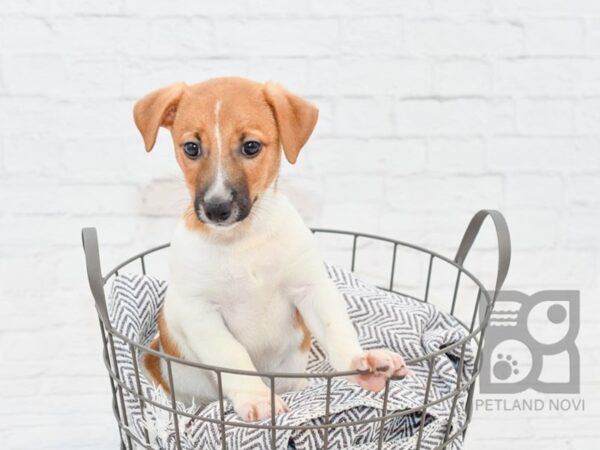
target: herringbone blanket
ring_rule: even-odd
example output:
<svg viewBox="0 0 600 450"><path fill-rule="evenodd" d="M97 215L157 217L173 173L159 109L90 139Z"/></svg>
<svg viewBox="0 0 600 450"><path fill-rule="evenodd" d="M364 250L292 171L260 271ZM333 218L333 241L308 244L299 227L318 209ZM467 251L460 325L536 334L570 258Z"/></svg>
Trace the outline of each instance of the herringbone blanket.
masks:
<svg viewBox="0 0 600 450"><path fill-rule="evenodd" d="M462 374L459 378L460 347L434 358L429 401L442 400L427 409L425 414L410 410L423 405L428 377L429 364L424 361L410 366L415 375L390 383L387 411L397 415L385 422L381 429L381 421L352 426L352 421L382 417L383 393L372 393L344 380L335 380L331 386L330 423L339 425L329 430L328 448L377 449L379 433L383 432L383 449L414 450L421 433L421 449L432 449L439 445L447 432L450 436L462 427L466 419L466 390L456 403L452 421L447 431L453 398L444 399L456 386L458 379L463 383L470 380L474 365L474 346L465 345ZM386 347L399 353L408 361L448 346L466 335L466 330L453 318L430 305L411 298L390 293L362 282L350 272L328 265L328 272L345 299L349 315L357 331L363 348L370 349ZM203 420L180 417L178 421L179 433L175 433L174 422L171 414L147 403L142 406L137 398L124 390L128 426L135 437L157 449L176 449L178 438L182 449L222 449L220 425ZM113 327L132 340L148 345L157 333L157 319L167 288L167 283L150 276L123 274L115 278L111 289L109 315ZM276 423L283 426L305 426L325 424L326 382L317 378L301 391L287 393L282 396L290 408L290 412L277 416ZM227 449L270 449L271 431L228 426L225 428ZM323 430L276 430L277 449L323 449ZM138 388L130 346L120 339L114 338L119 377L127 387L137 393ZM206 405L176 405L179 410L196 414L203 418L220 419L219 402ZM171 399L140 374L140 389L144 396L171 407ZM330 369L326 356L314 341L307 371L318 372ZM228 400L225 404L225 420L240 421ZM462 449L462 439L458 438L448 449Z"/></svg>

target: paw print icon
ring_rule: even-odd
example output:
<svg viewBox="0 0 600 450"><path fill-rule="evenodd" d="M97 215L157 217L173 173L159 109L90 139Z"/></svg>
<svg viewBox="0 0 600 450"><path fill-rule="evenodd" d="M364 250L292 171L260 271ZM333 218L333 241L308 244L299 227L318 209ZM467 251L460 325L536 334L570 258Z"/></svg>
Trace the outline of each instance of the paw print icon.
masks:
<svg viewBox="0 0 600 450"><path fill-rule="evenodd" d="M541 291L532 295L528 295L518 291L502 291L498 293L485 337L480 380L480 393L518 393L530 389L543 393L579 393L580 385L580 366L579 353L575 343L579 328L580 295L578 291L558 290L554 291ZM480 308L480 318L486 312Z"/></svg>

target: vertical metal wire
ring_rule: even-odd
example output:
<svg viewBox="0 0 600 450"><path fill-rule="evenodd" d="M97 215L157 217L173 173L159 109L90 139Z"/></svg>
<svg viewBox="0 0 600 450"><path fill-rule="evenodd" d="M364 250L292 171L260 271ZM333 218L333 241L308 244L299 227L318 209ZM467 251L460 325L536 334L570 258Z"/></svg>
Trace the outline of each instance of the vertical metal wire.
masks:
<svg viewBox="0 0 600 450"><path fill-rule="evenodd" d="M139 371L137 355L136 349L132 342L129 345L132 356L135 376L136 382L136 386L137 392L139 396L138 400L139 400L140 407L143 425L144 436L146 444L150 445L149 437L147 429L145 425L145 403L143 399L144 397L142 391Z"/></svg>
<svg viewBox="0 0 600 450"><path fill-rule="evenodd" d="M144 255L141 255L140 257L140 261L143 275L146 275L146 269Z"/></svg>
<svg viewBox="0 0 600 450"><path fill-rule="evenodd" d="M330 424L330 406L331 384L331 379L330 375L327 379L326 388L325 411L325 425L331 425ZM330 428L327 426L324 430L323 449L327 449L328 445L328 441Z"/></svg>
<svg viewBox="0 0 600 450"><path fill-rule="evenodd" d="M388 377L386 380L384 394L384 398L382 408L382 415L379 433L377 449L380 450L383 448L383 441L385 424L387 412L388 401L390 381Z"/></svg>
<svg viewBox="0 0 600 450"><path fill-rule="evenodd" d="M480 301L482 294L481 289L478 290L477 298L476 300L472 318L469 330L470 334L473 331L478 313L479 309Z"/></svg>
<svg viewBox="0 0 600 450"><path fill-rule="evenodd" d="M275 396L276 398L275 389L275 376L269 376L271 392L270 391L271 409L271 446L272 450L276 450L276 419Z"/></svg>
<svg viewBox="0 0 600 450"><path fill-rule="evenodd" d="M390 276L389 289L391 291L393 290L395 273L396 258L397 252L397 248L398 244L395 243L393 248L392 263Z"/></svg>
<svg viewBox="0 0 600 450"><path fill-rule="evenodd" d="M428 269L424 298L424 302L427 303L428 301L430 286L432 270L434 255L430 255Z"/></svg>
<svg viewBox="0 0 600 450"><path fill-rule="evenodd" d="M431 387L432 382L432 378L434 363L435 358L431 360L427 360L429 367L428 375L425 394L421 416L421 420L420 422L417 443L416 450L421 450L421 445L422 439L424 426L426 418L427 404L428 404Z"/></svg>
<svg viewBox="0 0 600 450"><path fill-rule="evenodd" d="M355 267L356 251L357 247L357 243L358 235L355 234L353 240L352 254L351 267L351 271L354 272Z"/></svg>
<svg viewBox="0 0 600 450"><path fill-rule="evenodd" d="M480 362L483 345L484 345L485 327L483 327L479 333L479 337L476 356L474 364L474 374L479 372L481 362ZM469 395L467 401L467 422L470 421L472 412L472 404L474 393L475 383L472 383L469 389ZM496 293L493 298L492 303L486 306L485 317L489 315L490 310L493 310L494 304L496 297ZM478 303L483 293L481 287L478 292Z"/></svg>
<svg viewBox="0 0 600 450"><path fill-rule="evenodd" d="M108 351L108 341L106 337L106 332L102 321L99 317L99 322L103 344L103 357L104 361L108 364L109 370L114 371ZM109 378L112 395L112 405L113 413L120 424L122 423L121 414L117 402L117 395L116 390L115 383L111 375ZM123 436L119 427L119 435L121 443L121 447L124 448Z"/></svg>
<svg viewBox="0 0 600 450"><path fill-rule="evenodd" d="M462 391L460 390L461 386L463 372L464 362L464 356L467 340L461 345L461 351L459 363L457 380L456 389L453 400L448 421L448 423L444 437L444 443L448 442L448 438L451 430L452 422L458 399Z"/></svg>
<svg viewBox="0 0 600 450"><path fill-rule="evenodd" d="M219 427L220 425L221 442L221 446L222 450L227 450L226 437L225 429L224 406L223 386L222 379L222 374L220 370L216 370L219 401L219 408L220 420Z"/></svg>
<svg viewBox="0 0 600 450"><path fill-rule="evenodd" d="M462 270L459 269L457 273L456 281L455 282L453 296L452 303L450 311L450 315L454 316L454 313L455 309L458 290L461 276Z"/></svg>
<svg viewBox="0 0 600 450"><path fill-rule="evenodd" d="M170 392L172 409L174 410L173 414L175 433L176 442L178 450L181 450L181 444L179 426L179 421L177 412L177 407L175 393L173 378L172 369L172 363L170 359L166 359L168 375Z"/></svg>
<svg viewBox="0 0 600 450"><path fill-rule="evenodd" d="M110 344L111 352L114 363L113 367L115 375L119 381L122 381L120 376L114 343L114 339L112 333L108 329L108 336ZM122 413L122 418L125 425L127 427L129 426L127 414L127 410L125 404L122 386L117 385L121 405ZM132 448L131 438L127 434L127 442L130 449Z"/></svg>

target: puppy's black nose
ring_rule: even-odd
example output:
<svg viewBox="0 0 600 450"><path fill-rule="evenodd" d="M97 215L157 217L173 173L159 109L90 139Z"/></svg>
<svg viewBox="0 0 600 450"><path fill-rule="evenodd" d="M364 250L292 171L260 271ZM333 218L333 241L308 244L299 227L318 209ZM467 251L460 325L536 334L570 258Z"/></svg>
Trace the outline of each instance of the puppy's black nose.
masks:
<svg viewBox="0 0 600 450"><path fill-rule="evenodd" d="M226 202L211 202L205 203L204 208L206 216L211 222L218 223L226 221L230 217L232 210L232 202L228 201Z"/></svg>

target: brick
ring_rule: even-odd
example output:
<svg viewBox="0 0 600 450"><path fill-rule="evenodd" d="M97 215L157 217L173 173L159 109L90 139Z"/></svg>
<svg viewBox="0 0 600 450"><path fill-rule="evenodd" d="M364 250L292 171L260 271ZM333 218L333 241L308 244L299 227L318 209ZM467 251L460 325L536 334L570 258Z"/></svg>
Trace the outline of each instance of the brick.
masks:
<svg viewBox="0 0 600 450"><path fill-rule="evenodd" d="M600 5L593 1L585 0L531 0L524 2L517 0L491 0L492 12L502 15L512 16L533 15L540 14L540 12L547 16L552 16L575 15L575 11L579 15L593 14L600 12Z"/></svg>
<svg viewBox="0 0 600 450"><path fill-rule="evenodd" d="M61 163L61 176L64 181L76 181L88 183L93 182L103 183L130 180L132 171L126 170L125 163L129 152L134 153L133 149L125 147L120 139L115 138L101 139L74 138L66 141L59 152Z"/></svg>
<svg viewBox="0 0 600 450"><path fill-rule="evenodd" d="M309 141L309 143L316 138L330 136L334 133L335 108L333 99L327 99L322 97L306 96L307 99L315 104L319 110L318 122Z"/></svg>
<svg viewBox="0 0 600 450"><path fill-rule="evenodd" d="M570 58L543 58L528 58L497 61L494 68L494 89L501 93L508 92L522 93L529 95L558 95L578 93L597 94L599 90L598 85L600 78L600 62L594 59Z"/></svg>
<svg viewBox="0 0 600 450"><path fill-rule="evenodd" d="M406 29L406 36L407 46L410 51L418 54L439 55L485 55L516 56L522 54L523 50L522 38L523 34L521 26L508 22L493 22L472 20L468 22L460 21L430 20L412 20L407 22Z"/></svg>
<svg viewBox="0 0 600 450"><path fill-rule="evenodd" d="M487 2L483 2L479 0L433 0L433 9L436 14L443 15L450 15L463 16L468 14L473 15L482 15L487 13L489 9Z"/></svg>
<svg viewBox="0 0 600 450"><path fill-rule="evenodd" d="M31 397L36 395L39 389L39 380L35 379L13 379L11 380L0 380L0 392L3 397Z"/></svg>
<svg viewBox="0 0 600 450"><path fill-rule="evenodd" d="M574 131L574 121L573 119L575 107L574 101L569 99L564 100L560 99L555 100L541 99L526 99L517 103L517 115L518 129L525 134L540 134L544 135L561 134L568 134Z"/></svg>
<svg viewBox="0 0 600 450"><path fill-rule="evenodd" d="M443 60L436 64L434 71L435 74L434 91L442 95L466 95L485 94L489 92L492 78L490 64L480 60L469 60L459 59L457 60Z"/></svg>
<svg viewBox="0 0 600 450"><path fill-rule="evenodd" d="M141 213L153 216L173 216L180 215L190 203L190 195L185 185L180 179L173 180L155 181L144 188L141 193L142 201Z"/></svg>
<svg viewBox="0 0 600 450"><path fill-rule="evenodd" d="M28 95L54 95L65 92L69 86L67 76L67 67L62 57L58 55L16 55L7 59L7 63L4 70L7 88L13 93ZM45 77L40 77L40 71L43 71Z"/></svg>
<svg viewBox="0 0 600 450"><path fill-rule="evenodd" d="M431 14L430 7L428 2L417 2L409 0L381 0L377 2L369 4L363 2L359 0L333 0L326 2L313 2L311 13L318 15L339 15L344 16L351 15L355 16L374 15L399 15L418 16Z"/></svg>
<svg viewBox="0 0 600 450"><path fill-rule="evenodd" d="M486 100L475 98L460 98L456 99L407 99L396 101L396 124L397 132L401 134L436 134L440 133L453 135L462 134L474 134L493 131L500 132L508 132L513 129L513 118L512 103L508 100L502 99Z"/></svg>
<svg viewBox="0 0 600 450"><path fill-rule="evenodd" d="M304 55L318 56L335 54L338 44L338 32L337 21L330 19L289 19L284 22L278 19L224 19L215 20L216 49L219 53L227 55L264 55L268 56L279 55L291 56ZM305 32L310 29L310 33Z"/></svg>
<svg viewBox="0 0 600 450"><path fill-rule="evenodd" d="M8 448L16 450L24 450L31 448L32 436L41 442L52 442L56 444L56 448L64 448L74 442L84 442L89 445L100 446L108 445L105 448L112 447L107 444L112 442L113 446L118 445L114 435L108 438L105 427L96 425L80 426L74 427L70 425L61 424L63 425L31 427L29 433L23 433L22 430L15 430L8 433L6 441ZM91 401L100 401L99 396Z"/></svg>
<svg viewBox="0 0 600 450"><path fill-rule="evenodd" d="M144 53L153 51L147 46L148 42L152 42L150 30L145 22L135 17L102 16L82 17L64 17L53 20L52 25L52 39L50 43L61 49L61 54L88 55L92 53L96 55L113 55L117 47L122 53L136 56L140 53ZM42 48L46 48L47 43L44 43ZM35 48L34 45L28 48Z"/></svg>
<svg viewBox="0 0 600 450"><path fill-rule="evenodd" d="M518 59L498 60L494 62L494 89L502 93L508 93L545 94L549 93L558 94L572 93L577 91L578 87L576 66L569 60L541 58L533 59Z"/></svg>
<svg viewBox="0 0 600 450"><path fill-rule="evenodd" d="M282 15L286 16L293 15L310 15L309 10L310 0L293 0L277 1L275 2L267 0L248 0L248 7L250 14L255 16L274 15Z"/></svg>
<svg viewBox="0 0 600 450"><path fill-rule="evenodd" d="M389 204L394 208L406 211L426 211L432 208L434 204L446 211L456 210L467 211L473 211L483 208L497 208L502 202L503 183L501 178L496 176L466 177L455 176L439 177L430 177L426 178L412 176L414 177L397 177L389 179L386 186Z"/></svg>
<svg viewBox="0 0 600 450"><path fill-rule="evenodd" d="M52 135L30 135L27 139L23 139L17 136L10 136L4 139L4 166L7 171L14 174L26 174L47 175L55 173L59 170L60 164L60 160L56 157L62 144L56 136Z"/></svg>
<svg viewBox="0 0 600 450"><path fill-rule="evenodd" d="M483 173L485 165L485 150L483 140L476 138L434 138L429 141L428 158L428 169L435 172L452 173Z"/></svg>
<svg viewBox="0 0 600 450"><path fill-rule="evenodd" d="M370 55L379 54L397 54L403 50L402 23L400 17L363 17L361 18L346 18L341 21L340 30L340 50L342 54L366 54Z"/></svg>
<svg viewBox="0 0 600 450"><path fill-rule="evenodd" d="M222 0L218 2L206 2L205 4L186 0L173 0L167 3L159 2L148 2L145 0L124 0L123 13L131 15L138 15L154 17L175 16L184 16L188 17L193 16L230 15L238 15L243 17L249 15L248 2L242 2L235 0Z"/></svg>
<svg viewBox="0 0 600 450"><path fill-rule="evenodd" d="M512 246L515 250L528 249L550 249L555 248L558 242L561 229L561 219L556 210L550 209L547 210L534 208L511 208L503 210L507 221L510 225Z"/></svg>
<svg viewBox="0 0 600 450"><path fill-rule="evenodd" d="M527 21L525 27L525 45L527 54L542 55L570 55L582 53L584 38L584 30L583 21L574 19L566 20L562 19L544 20L537 20Z"/></svg>
<svg viewBox="0 0 600 450"><path fill-rule="evenodd" d="M554 171L559 172L572 171L583 168L590 170L598 170L600 166L600 155L597 150L597 143L595 139L591 139L556 137L533 137L499 136L490 140L487 149L487 163L489 168L495 170L528 171Z"/></svg>
<svg viewBox="0 0 600 450"><path fill-rule="evenodd" d="M556 175L533 174L529 175L525 174L521 175L517 174L513 174L507 178L506 185L506 200L509 207L517 206L522 207L549 207L562 208L565 200L564 186L564 182L561 176Z"/></svg>
<svg viewBox="0 0 600 450"><path fill-rule="evenodd" d="M597 175L579 175L571 178L568 182L568 200L569 204L572 208L576 208L584 210L591 209L595 209L596 210L600 208L600 197L598 194L600 191L600 177Z"/></svg>
<svg viewBox="0 0 600 450"><path fill-rule="evenodd" d="M334 204L324 209L321 217L316 225L327 228L354 230L364 231L373 230L377 230L379 226L380 208L377 204L357 204L348 203L346 204Z"/></svg>
<svg viewBox="0 0 600 450"><path fill-rule="evenodd" d="M337 134L345 136L351 135L364 136L389 136L393 134L392 106L390 99L384 98L343 98L338 101L336 105L336 123L335 127Z"/></svg>
<svg viewBox="0 0 600 450"><path fill-rule="evenodd" d="M367 139L345 138L330 138L314 141L314 147L308 156L312 169L320 176L351 173L382 174L397 174L402 175L418 173L424 171L426 160L426 149L424 140L416 139Z"/></svg>
<svg viewBox="0 0 600 450"><path fill-rule="evenodd" d="M247 76L252 79L263 82L270 81L276 81L291 91L300 95L307 91L309 82L308 79L308 62L305 58L299 57L295 58L275 57L269 57L265 58L259 57L253 57L248 60Z"/></svg>
<svg viewBox="0 0 600 450"><path fill-rule="evenodd" d="M382 235L423 246L435 251L442 251L449 248L455 251L470 217L470 212L465 213L461 212L437 213L429 211L398 211L387 209L382 214L380 229ZM429 260L421 253L404 250L405 259L416 266L420 266L425 277ZM425 279L421 279L421 287L425 285ZM420 258L421 262L417 262L416 258Z"/></svg>
<svg viewBox="0 0 600 450"><path fill-rule="evenodd" d="M184 65L177 64L173 60L154 58L132 59L125 63L123 70L123 94L135 100L148 93L159 88L179 81L183 81L192 84L211 78L237 74L241 76L245 75L248 70L248 64L241 59L220 57L215 59L206 59L190 56ZM134 101L130 101L131 109Z"/></svg>
<svg viewBox="0 0 600 450"><path fill-rule="evenodd" d="M553 249L525 250L521 249L515 252L512 257L510 275L504 288L509 289L527 289L533 291L548 289L580 289L594 280L594 254L588 249ZM489 258L489 263L493 264L495 255Z"/></svg>
<svg viewBox="0 0 600 450"><path fill-rule="evenodd" d="M429 62L418 59L395 59L365 56L364 58L341 58L336 61L329 59L322 58L311 60L309 68L310 92L316 94L329 95L333 94L366 95L384 94L389 95L418 95L430 92L432 81L432 70Z"/></svg>
<svg viewBox="0 0 600 450"><path fill-rule="evenodd" d="M597 210L588 210L581 212L570 213L567 218L566 223L565 237L568 245L572 248L587 249L592 248L596 249L600 248L600 214Z"/></svg>
<svg viewBox="0 0 600 450"><path fill-rule="evenodd" d="M140 193L137 187L128 185L66 185L58 187L58 193L64 202L66 211L72 214L86 215L103 214L131 214L139 208L140 202Z"/></svg>
<svg viewBox="0 0 600 450"><path fill-rule="evenodd" d="M214 35L212 21L203 18L193 17L159 17L152 20L149 25L148 35L148 39L145 43L144 55L149 55L166 56L170 58L177 56L186 58L190 55L209 55L213 53L214 49Z"/></svg>
<svg viewBox="0 0 600 450"><path fill-rule="evenodd" d="M504 439L510 439L510 442L514 442L517 439L524 439L533 437L530 426L529 421L516 419L503 419L501 422L502 429L506 431L502 434ZM485 439L489 440L489 429L493 427L498 427L498 421L494 421L495 426L491 423L487 424L485 420L481 419L469 430L471 434L470 438L475 442ZM507 445L503 442L504 448Z"/></svg>
<svg viewBox="0 0 600 450"><path fill-rule="evenodd" d="M38 17L26 17L10 16L8 17L0 17L0 41L4 49L10 50L11 53L26 52L30 52L35 49L37 53L48 51L52 51L57 42L57 36L56 31L52 28L48 22ZM24 34L22 30L28 30Z"/></svg>
<svg viewBox="0 0 600 450"><path fill-rule="evenodd" d="M600 120L600 98L587 98L579 101L576 108L576 116L575 116L577 131L585 133L597 133L599 120Z"/></svg>
<svg viewBox="0 0 600 450"><path fill-rule="evenodd" d="M62 200L58 194L58 187L55 182L47 180L45 181L31 182L25 183L17 181L5 184L0 184L0 202L5 213L25 214L57 214L64 213L65 209Z"/></svg>
<svg viewBox="0 0 600 450"><path fill-rule="evenodd" d="M374 175L370 176L360 175L339 175L328 177L325 182L324 194L324 198L333 203L376 204L380 204L384 198L384 181L381 175Z"/></svg>
<svg viewBox="0 0 600 450"><path fill-rule="evenodd" d="M593 18L589 20L587 27L587 34L585 43L585 47L586 53L594 55L598 55L600 52L600 19L596 18Z"/></svg>

